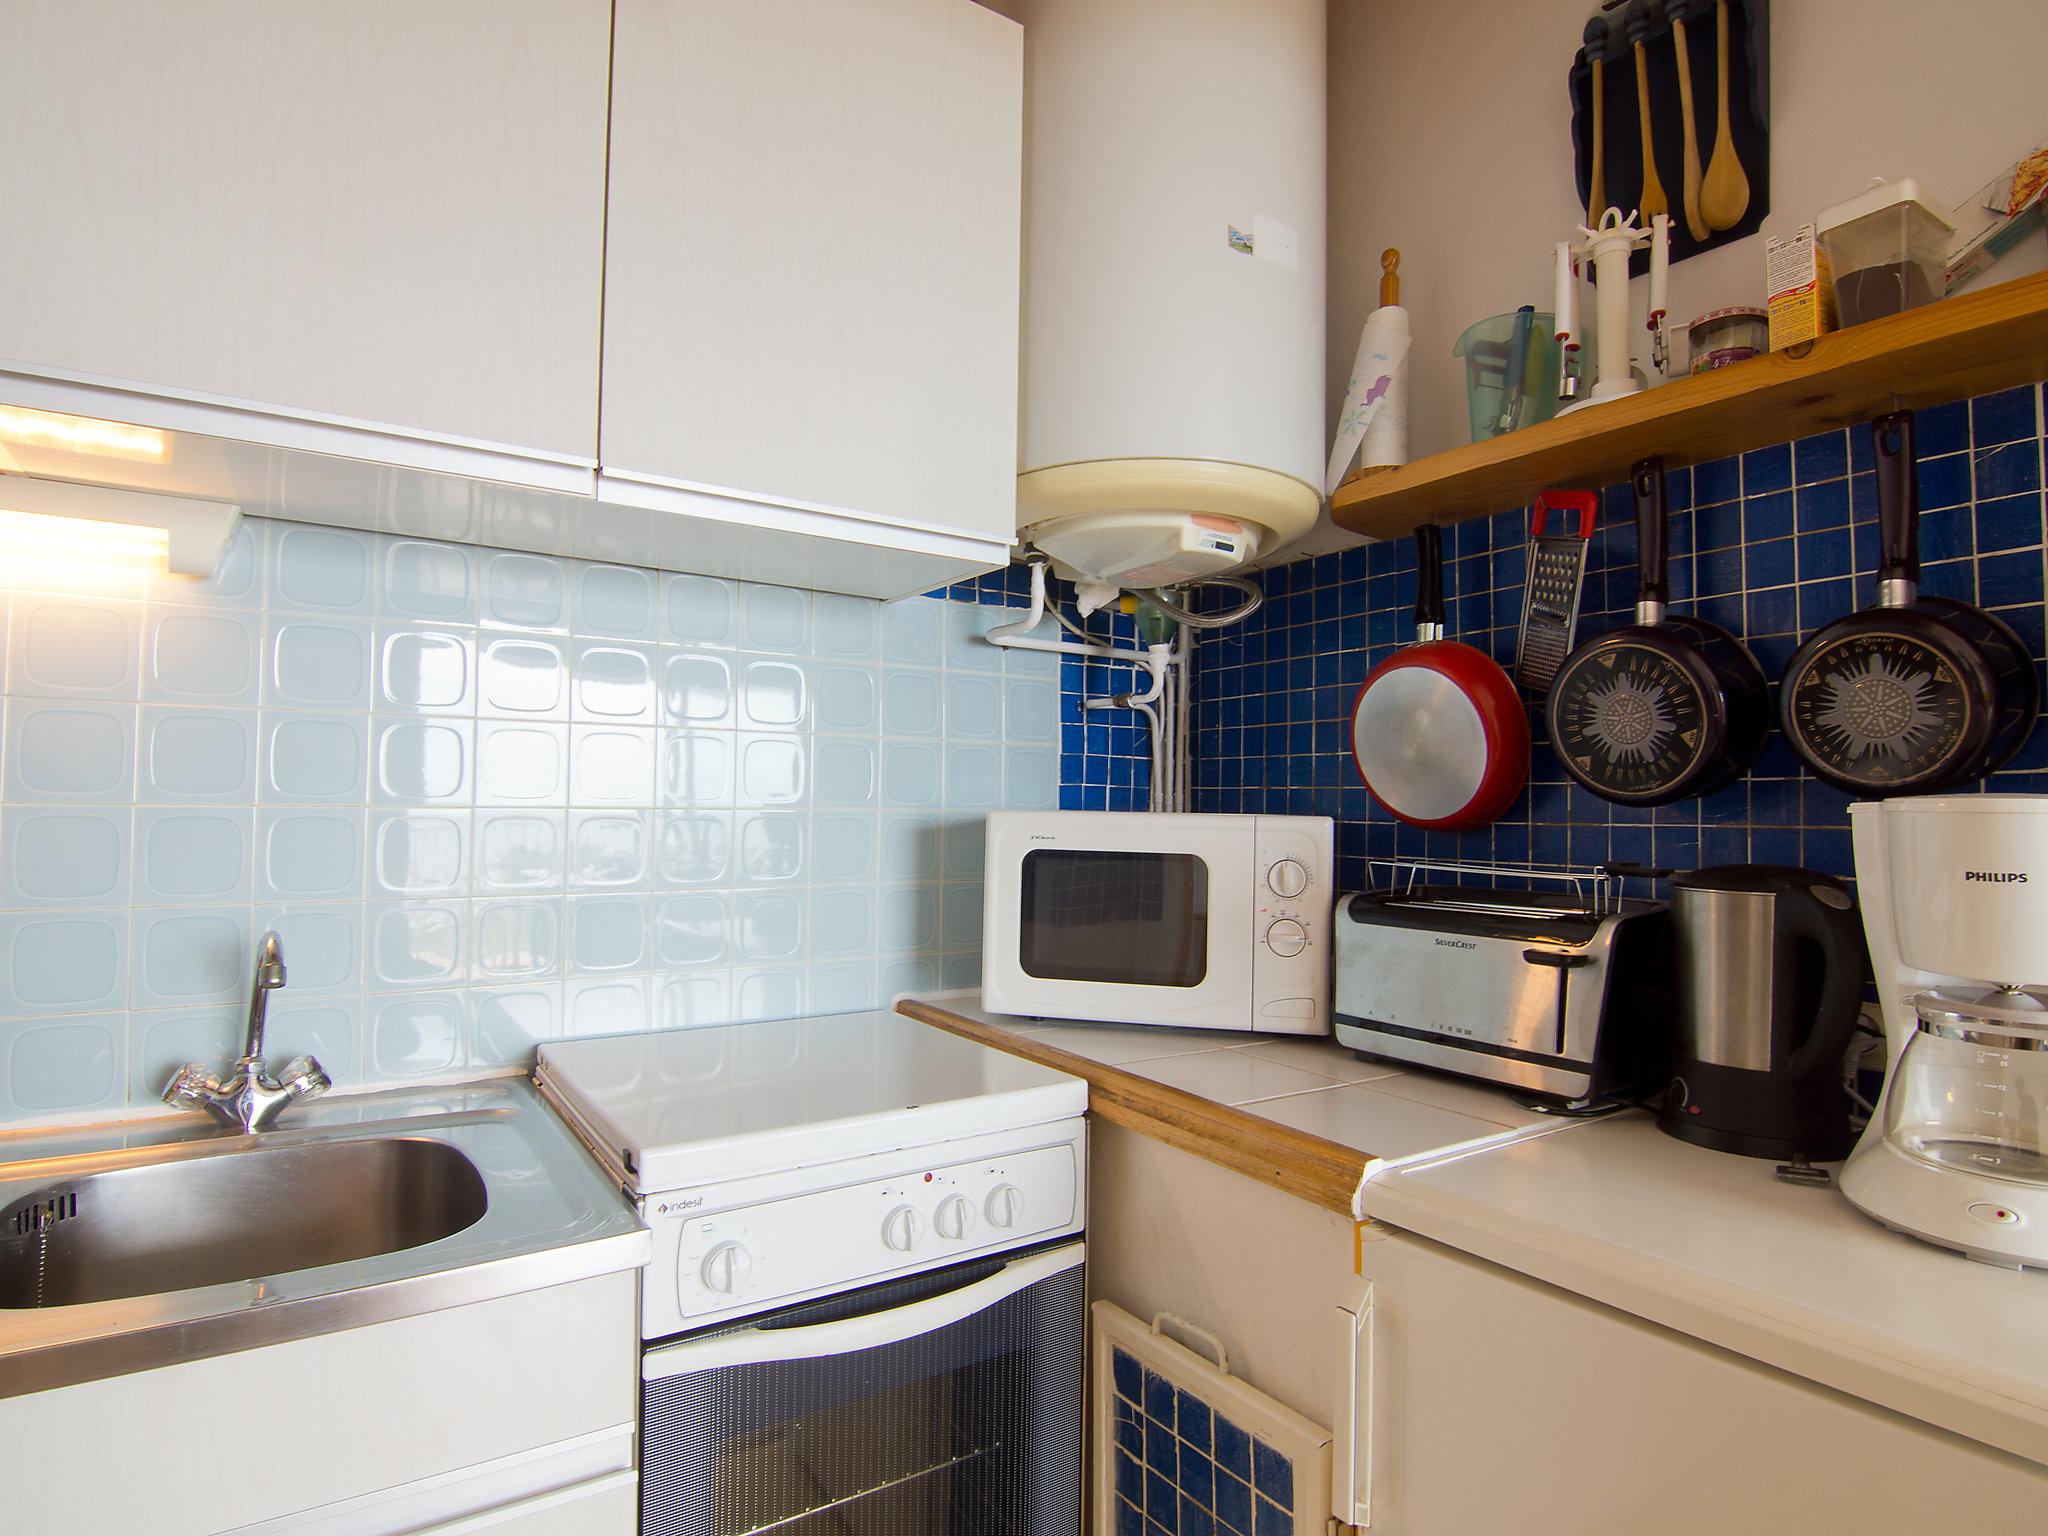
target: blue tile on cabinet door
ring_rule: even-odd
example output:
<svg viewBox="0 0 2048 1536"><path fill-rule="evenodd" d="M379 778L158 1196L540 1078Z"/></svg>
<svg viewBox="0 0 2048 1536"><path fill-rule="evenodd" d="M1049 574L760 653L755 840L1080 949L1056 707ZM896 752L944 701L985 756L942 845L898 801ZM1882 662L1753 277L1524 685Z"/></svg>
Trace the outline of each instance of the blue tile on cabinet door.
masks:
<svg viewBox="0 0 2048 1536"><path fill-rule="evenodd" d="M1220 1471L1216 1475L1214 1511L1223 1527L1237 1536L1253 1536L1253 1495L1248 1482L1230 1472Z"/></svg>
<svg viewBox="0 0 2048 1536"><path fill-rule="evenodd" d="M1252 1475L1252 1461L1251 1438L1247 1432L1230 1420L1219 1415L1214 1418L1215 1460L1220 1467L1249 1482Z"/></svg>
<svg viewBox="0 0 2048 1536"><path fill-rule="evenodd" d="M1155 1471L1147 1470L1145 1477L1145 1507L1148 1518L1163 1525L1169 1530L1173 1530L1177 1521L1179 1498L1171 1480Z"/></svg>
<svg viewBox="0 0 2048 1536"><path fill-rule="evenodd" d="M1116 1491L1120 1497L1136 1503L1142 1502L1144 1493L1144 1482L1143 1469L1136 1459L1120 1450L1115 1459L1114 1474Z"/></svg>

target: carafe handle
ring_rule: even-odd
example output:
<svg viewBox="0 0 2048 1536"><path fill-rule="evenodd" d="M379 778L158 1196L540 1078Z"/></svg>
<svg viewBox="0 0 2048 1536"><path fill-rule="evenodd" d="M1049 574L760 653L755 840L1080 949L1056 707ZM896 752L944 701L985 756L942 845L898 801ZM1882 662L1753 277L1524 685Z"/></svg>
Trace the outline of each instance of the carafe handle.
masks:
<svg viewBox="0 0 2048 1536"><path fill-rule="evenodd" d="M1825 969L1819 1003L1811 1030L1789 1057L1790 1078L1797 1087L1811 1087L1822 1081L1827 1072L1838 1071L1860 1016L1864 982L1868 967L1862 931L1854 904L1838 886L1818 883L1784 887L1776 900L1786 934L1811 940L1820 949ZM1843 902L1839 908L1817 893L1822 892Z"/></svg>

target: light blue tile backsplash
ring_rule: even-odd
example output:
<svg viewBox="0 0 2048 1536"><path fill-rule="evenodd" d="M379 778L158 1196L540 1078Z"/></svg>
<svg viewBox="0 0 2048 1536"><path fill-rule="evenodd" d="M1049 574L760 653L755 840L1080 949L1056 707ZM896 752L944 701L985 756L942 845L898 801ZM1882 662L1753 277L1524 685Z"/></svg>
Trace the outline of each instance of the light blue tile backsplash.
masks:
<svg viewBox="0 0 2048 1536"><path fill-rule="evenodd" d="M147 1104L185 1059L222 1064L237 1051L253 939L269 926L283 933L291 981L272 1004L271 1053L313 1052L344 1085L519 1064L546 1038L874 1006L901 989L972 983L978 973L982 820L989 808L1058 804L1062 720L1059 657L990 647L978 639L1015 596L1013 579L889 605L827 594L248 519L216 578L197 584L159 575L106 595L0 589L0 1119Z"/></svg>

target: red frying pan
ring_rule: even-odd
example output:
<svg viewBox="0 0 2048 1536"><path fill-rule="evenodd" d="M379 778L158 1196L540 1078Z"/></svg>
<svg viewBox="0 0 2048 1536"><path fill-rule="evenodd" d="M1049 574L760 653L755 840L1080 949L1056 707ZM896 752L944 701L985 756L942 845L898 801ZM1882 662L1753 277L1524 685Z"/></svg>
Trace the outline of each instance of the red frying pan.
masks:
<svg viewBox="0 0 2048 1536"><path fill-rule="evenodd" d="M1418 582L1415 612L1417 642L1378 664L1364 682L1353 709L1352 746L1361 777L1376 800L1399 820L1427 829L1464 830L1492 824L1513 804L1527 780L1530 764L1528 716L1512 680L1496 662L1472 646L1444 639L1441 530L1432 525L1417 528Z"/></svg>

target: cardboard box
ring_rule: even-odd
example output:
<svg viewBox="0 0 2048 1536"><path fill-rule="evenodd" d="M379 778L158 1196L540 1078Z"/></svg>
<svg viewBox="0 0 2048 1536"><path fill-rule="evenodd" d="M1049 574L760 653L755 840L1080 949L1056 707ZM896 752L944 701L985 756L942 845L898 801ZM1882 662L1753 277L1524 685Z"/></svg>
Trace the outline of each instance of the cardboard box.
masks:
<svg viewBox="0 0 2048 1536"><path fill-rule="evenodd" d="M1773 351L1808 342L1837 328L1836 300L1827 258L1817 239L1816 225L1808 223L1789 236L1770 236L1766 246L1769 348Z"/></svg>

